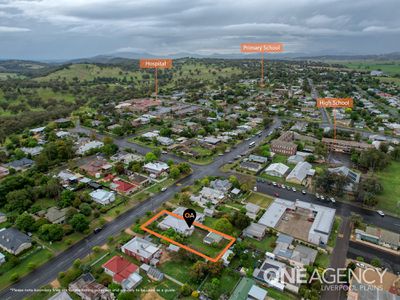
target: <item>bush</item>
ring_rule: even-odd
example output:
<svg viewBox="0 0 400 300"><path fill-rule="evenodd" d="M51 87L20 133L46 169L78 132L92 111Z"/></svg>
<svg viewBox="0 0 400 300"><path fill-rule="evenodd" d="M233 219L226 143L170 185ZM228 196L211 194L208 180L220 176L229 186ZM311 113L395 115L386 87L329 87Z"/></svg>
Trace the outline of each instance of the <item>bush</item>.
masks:
<svg viewBox="0 0 400 300"><path fill-rule="evenodd" d="M192 291L192 289L189 284L185 283L180 289L180 293L181 295L186 297L191 295Z"/></svg>
<svg viewBox="0 0 400 300"><path fill-rule="evenodd" d="M20 279L20 275L17 273L15 273L11 275L10 279L12 282L16 282Z"/></svg>

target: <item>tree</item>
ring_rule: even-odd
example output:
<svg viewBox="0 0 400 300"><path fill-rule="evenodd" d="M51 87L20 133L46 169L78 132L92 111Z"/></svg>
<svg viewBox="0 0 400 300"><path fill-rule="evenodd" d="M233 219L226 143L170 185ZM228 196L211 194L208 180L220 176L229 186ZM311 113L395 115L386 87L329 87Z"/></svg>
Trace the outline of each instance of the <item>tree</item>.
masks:
<svg viewBox="0 0 400 300"><path fill-rule="evenodd" d="M186 283L180 287L180 294L185 297L186 297L190 296L193 290L189 284Z"/></svg>
<svg viewBox="0 0 400 300"><path fill-rule="evenodd" d="M233 227L229 220L226 218L219 218L215 223L215 229L224 233L229 234L233 231Z"/></svg>
<svg viewBox="0 0 400 300"><path fill-rule="evenodd" d="M61 225L57 224L43 224L39 229L38 233L41 239L45 241L57 241L61 240L64 234L64 231Z"/></svg>
<svg viewBox="0 0 400 300"><path fill-rule="evenodd" d="M229 182L231 183L234 188L240 188L240 183L237 177L233 175L232 174L229 178Z"/></svg>
<svg viewBox="0 0 400 300"><path fill-rule="evenodd" d="M69 222L69 223L73 228L75 231L82 232L89 228L89 222L87 218L82 214L78 213L73 216Z"/></svg>
<svg viewBox="0 0 400 300"><path fill-rule="evenodd" d="M18 213L22 213L28 209L31 205L32 203L31 199L31 195L28 191L27 189L22 189L18 190L12 191L7 194L6 199L7 201L6 210L10 211L14 211Z"/></svg>
<svg viewBox="0 0 400 300"><path fill-rule="evenodd" d="M235 211L231 220L232 224L237 228L241 230L242 230L250 225L251 221L251 220L248 216L243 213L239 211Z"/></svg>
<svg viewBox="0 0 400 300"><path fill-rule="evenodd" d="M73 191L69 190L65 190L63 191L62 191L59 202L59 206L62 208L64 208L70 206L71 206L72 203L75 197L75 195Z"/></svg>
<svg viewBox="0 0 400 300"><path fill-rule="evenodd" d="M326 157L328 152L327 146L324 143L320 142L317 144L316 144L314 153L317 155L324 157Z"/></svg>
<svg viewBox="0 0 400 300"><path fill-rule="evenodd" d="M147 152L145 156L145 162L152 162L157 160L157 156L152 152Z"/></svg>
<svg viewBox="0 0 400 300"><path fill-rule="evenodd" d="M114 167L117 174L121 175L125 173L125 167L123 163L121 162L117 162Z"/></svg>
<svg viewBox="0 0 400 300"><path fill-rule="evenodd" d="M16 220L15 223L17 228L25 232L30 232L35 231L35 220L31 215L27 213L22 213L24 214L19 215Z"/></svg>
<svg viewBox="0 0 400 300"><path fill-rule="evenodd" d="M202 279L206 276L207 272L207 264L201 261L197 261L197 262L193 264L190 270L190 275L194 280L198 281Z"/></svg>
<svg viewBox="0 0 400 300"><path fill-rule="evenodd" d="M90 216L91 214L92 209L90 205L87 203L82 203L79 207L80 213L81 213L86 216Z"/></svg>
<svg viewBox="0 0 400 300"><path fill-rule="evenodd" d="M181 173L185 174L189 174L191 172L191 168L189 164L185 162L184 163L180 163L178 166L179 169Z"/></svg>
<svg viewBox="0 0 400 300"><path fill-rule="evenodd" d="M179 177L180 175L180 171L178 167L174 165L170 167L170 169L169 173L171 177L175 179Z"/></svg>
<svg viewBox="0 0 400 300"><path fill-rule="evenodd" d="M381 266L381 262L379 258L376 257L371 260L371 265L378 268Z"/></svg>
<svg viewBox="0 0 400 300"><path fill-rule="evenodd" d="M363 168L372 170L373 171L377 170L381 170L387 166L389 164L390 160L388 155L374 148L372 148L361 152L360 156L358 160L358 164Z"/></svg>

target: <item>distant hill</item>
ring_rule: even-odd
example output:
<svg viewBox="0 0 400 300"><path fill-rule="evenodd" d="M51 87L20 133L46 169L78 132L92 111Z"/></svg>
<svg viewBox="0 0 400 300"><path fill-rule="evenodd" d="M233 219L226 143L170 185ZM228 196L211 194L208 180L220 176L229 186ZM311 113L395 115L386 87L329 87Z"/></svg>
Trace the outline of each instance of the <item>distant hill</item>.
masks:
<svg viewBox="0 0 400 300"><path fill-rule="evenodd" d="M26 76L39 76L44 75L56 70L60 65L35 61L21 60L0 60L0 73L13 73Z"/></svg>

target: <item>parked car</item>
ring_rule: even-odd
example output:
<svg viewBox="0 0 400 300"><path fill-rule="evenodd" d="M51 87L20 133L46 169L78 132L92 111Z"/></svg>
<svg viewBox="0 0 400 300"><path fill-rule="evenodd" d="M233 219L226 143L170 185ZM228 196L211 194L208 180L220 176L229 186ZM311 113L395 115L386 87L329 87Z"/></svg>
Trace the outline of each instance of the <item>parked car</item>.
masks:
<svg viewBox="0 0 400 300"><path fill-rule="evenodd" d="M317 199L320 199L320 196L317 192L315 195Z"/></svg>
<svg viewBox="0 0 400 300"><path fill-rule="evenodd" d="M257 191L257 187L255 186L253 189L253 191L257 192L255 191Z"/></svg>
<svg viewBox="0 0 400 300"><path fill-rule="evenodd" d="M93 230L94 234L96 234L100 232L103 228L102 227L98 227Z"/></svg>
<svg viewBox="0 0 400 300"><path fill-rule="evenodd" d="M306 191L304 190L302 190L302 194L305 195L306 193Z"/></svg>
<svg viewBox="0 0 400 300"><path fill-rule="evenodd" d="M286 186L282 184L281 188L282 187L284 190L286 187Z"/></svg>
<svg viewBox="0 0 400 300"><path fill-rule="evenodd" d="M295 187L292 187L292 191L295 192L297 191Z"/></svg>
<svg viewBox="0 0 400 300"><path fill-rule="evenodd" d="M386 216L385 215L383 211L381 210L377 210L377 213L382 217Z"/></svg>
<svg viewBox="0 0 400 300"><path fill-rule="evenodd" d="M322 195L320 195L320 198L323 202L325 199L326 198Z"/></svg>
<svg viewBox="0 0 400 300"><path fill-rule="evenodd" d="M161 192L165 192L167 189L167 187L163 187L162 189L161 187Z"/></svg>
<svg viewBox="0 0 400 300"><path fill-rule="evenodd" d="M275 192L274 195L277 197L279 197L279 193Z"/></svg>
<svg viewBox="0 0 400 300"><path fill-rule="evenodd" d="M271 183L274 185L272 186L277 186L277 183L275 182Z"/></svg>
<svg viewBox="0 0 400 300"><path fill-rule="evenodd" d="M331 197L329 198L332 203L336 203L336 201L334 197Z"/></svg>

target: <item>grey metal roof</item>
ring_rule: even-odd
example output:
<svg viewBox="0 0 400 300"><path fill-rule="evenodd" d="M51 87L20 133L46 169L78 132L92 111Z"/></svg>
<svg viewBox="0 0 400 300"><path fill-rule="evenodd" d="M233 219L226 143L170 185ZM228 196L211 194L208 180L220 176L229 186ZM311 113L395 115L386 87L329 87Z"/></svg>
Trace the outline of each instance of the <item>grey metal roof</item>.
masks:
<svg viewBox="0 0 400 300"><path fill-rule="evenodd" d="M9 249L13 251L17 250L22 244L31 242L31 238L25 234L14 228L4 228L0 230L0 243L4 248Z"/></svg>

